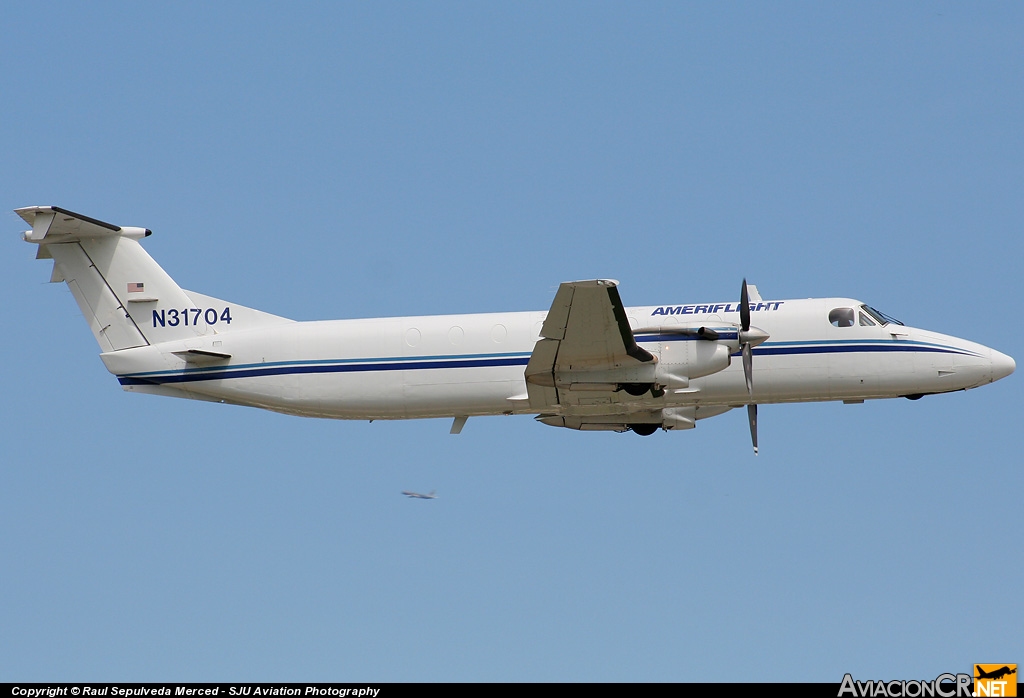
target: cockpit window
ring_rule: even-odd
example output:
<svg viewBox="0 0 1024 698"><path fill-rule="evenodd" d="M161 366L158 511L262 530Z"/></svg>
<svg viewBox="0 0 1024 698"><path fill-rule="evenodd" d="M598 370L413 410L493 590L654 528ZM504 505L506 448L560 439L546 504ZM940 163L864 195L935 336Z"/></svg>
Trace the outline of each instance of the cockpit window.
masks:
<svg viewBox="0 0 1024 698"><path fill-rule="evenodd" d="M828 317L831 324L837 327L850 327L854 325L855 314L853 308L836 308L831 310Z"/></svg>
<svg viewBox="0 0 1024 698"><path fill-rule="evenodd" d="M876 326L876 322L863 312L859 312L859 326Z"/></svg>
<svg viewBox="0 0 1024 698"><path fill-rule="evenodd" d="M879 323L884 326L891 323L903 326L904 323L873 308L867 305L862 305L860 309L867 313Z"/></svg>

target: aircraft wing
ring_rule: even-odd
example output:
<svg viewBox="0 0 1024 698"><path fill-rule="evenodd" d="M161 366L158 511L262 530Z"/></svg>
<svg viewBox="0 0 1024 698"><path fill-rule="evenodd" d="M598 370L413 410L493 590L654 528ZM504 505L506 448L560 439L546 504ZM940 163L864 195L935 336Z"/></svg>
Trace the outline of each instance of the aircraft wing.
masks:
<svg viewBox="0 0 1024 698"><path fill-rule="evenodd" d="M531 407L549 407L563 402L561 392L575 388L592 392L615 392L617 384L639 379L631 377L641 368L653 368L655 357L636 343L617 289L617 281L602 279L561 283L556 294L525 372Z"/></svg>

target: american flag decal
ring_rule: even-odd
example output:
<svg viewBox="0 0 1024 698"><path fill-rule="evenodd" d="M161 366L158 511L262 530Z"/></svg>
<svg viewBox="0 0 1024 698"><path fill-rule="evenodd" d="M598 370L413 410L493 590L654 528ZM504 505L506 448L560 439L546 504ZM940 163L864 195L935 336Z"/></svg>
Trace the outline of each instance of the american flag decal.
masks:
<svg viewBox="0 0 1024 698"><path fill-rule="evenodd" d="M144 283L127 283L127 292L131 293L144 292Z"/></svg>

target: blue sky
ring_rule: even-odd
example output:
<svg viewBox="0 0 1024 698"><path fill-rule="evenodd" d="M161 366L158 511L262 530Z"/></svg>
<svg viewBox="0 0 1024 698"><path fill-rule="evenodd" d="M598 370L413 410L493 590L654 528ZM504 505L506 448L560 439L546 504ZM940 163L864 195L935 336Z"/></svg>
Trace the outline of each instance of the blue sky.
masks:
<svg viewBox="0 0 1024 698"><path fill-rule="evenodd" d="M855 296L917 327L963 336L1019 357L1024 163L1024 8L1018 4L361 3L8 4L0 13L0 209L50 203L116 223L152 228L146 248L183 287L297 319L545 309L563 280L611 276L631 305L735 300L744 275L769 298ZM968 393L869 403L761 407L759 458L751 455L744 414L736 410L681 434L584 434L540 426L527 417L473 419L456 438L444 422L319 422L235 407L126 394L108 373L69 293L19 238L23 223L9 212L0 246L5 325L0 483L0 681L691 680L806 680L929 678L979 662L1021 662L1021 490L1019 375ZM401 489L439 490L437 501L406 500Z"/></svg>

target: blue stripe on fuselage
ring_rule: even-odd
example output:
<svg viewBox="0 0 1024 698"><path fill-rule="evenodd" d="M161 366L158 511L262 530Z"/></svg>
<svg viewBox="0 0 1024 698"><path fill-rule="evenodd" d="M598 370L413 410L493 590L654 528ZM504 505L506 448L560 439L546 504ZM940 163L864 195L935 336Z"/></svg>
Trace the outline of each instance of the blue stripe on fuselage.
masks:
<svg viewBox="0 0 1024 698"><path fill-rule="evenodd" d="M530 358L528 354L512 355L484 355L453 358L437 357L419 357L415 360L355 360L327 360L303 362L278 362L266 364L251 364L211 368L185 369L174 373L154 372L131 374L117 377L122 385L136 385L178 383L295 374L312 374L412 370L443 368L470 368L526 365Z"/></svg>
<svg viewBox="0 0 1024 698"><path fill-rule="evenodd" d="M414 370L525 366L531 357L526 353L506 353L508 354L444 355L401 358L378 358L288 361L218 367L195 367L169 371L144 372L118 376L119 382L124 385L166 384L296 374L316 374ZM974 352L950 346L903 340L888 342L873 340L849 340L839 341L816 340L802 342L766 343L752 349L755 355L768 356L839 353L920 352L980 356ZM645 335L641 342L662 341L692 341L697 338L674 335L658 336L654 341Z"/></svg>
<svg viewBox="0 0 1024 698"><path fill-rule="evenodd" d="M893 352L944 353L971 356L979 356L975 353L950 348L922 346L876 345L860 346L841 345L837 346L761 346L753 349L753 355L790 355L828 353L870 353ZM732 356L740 356L742 352L734 352Z"/></svg>

